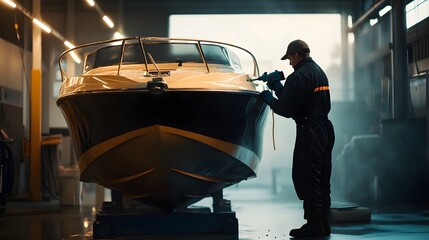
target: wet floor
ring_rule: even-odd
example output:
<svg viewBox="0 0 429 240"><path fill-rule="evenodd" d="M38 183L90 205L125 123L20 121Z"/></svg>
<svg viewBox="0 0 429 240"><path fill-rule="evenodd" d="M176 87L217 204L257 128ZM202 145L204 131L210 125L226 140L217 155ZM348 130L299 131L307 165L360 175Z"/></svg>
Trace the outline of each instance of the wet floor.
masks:
<svg viewBox="0 0 429 240"><path fill-rule="evenodd" d="M36 203L25 201L9 201L6 208L6 214L0 217L0 239L29 239L33 240L46 239L93 239L92 225L97 212L94 201L94 196L89 192L80 206L68 206L60 205L58 201L47 201ZM269 189L242 188L234 186L224 190L224 197L230 200L239 222L239 240L273 240L290 239L288 234L290 229L298 227L304 224L302 208L299 202L273 194ZM395 240L399 239L416 240L429 240L429 208L413 206L398 206L389 208L372 210L370 222L354 223L333 223L331 236L322 239L338 240L346 239ZM231 236L210 235L193 237L184 235L168 236L159 235L145 238L137 237L131 239L205 239L210 240L237 239L237 237ZM210 198L206 198L195 205L206 207L211 207L212 202Z"/></svg>

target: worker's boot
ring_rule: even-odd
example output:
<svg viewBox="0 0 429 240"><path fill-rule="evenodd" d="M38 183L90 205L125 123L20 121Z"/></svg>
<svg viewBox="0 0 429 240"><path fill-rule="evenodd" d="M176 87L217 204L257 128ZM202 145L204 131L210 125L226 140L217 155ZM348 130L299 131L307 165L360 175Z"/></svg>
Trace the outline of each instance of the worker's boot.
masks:
<svg viewBox="0 0 429 240"><path fill-rule="evenodd" d="M324 222L324 227L326 234L326 235L330 235L331 234L331 230L330 223L328 222Z"/></svg>
<svg viewBox="0 0 429 240"><path fill-rule="evenodd" d="M319 237L328 236L330 233L330 228L328 234L327 229L323 221L324 220L310 220L300 228L298 229L292 229L289 234L291 236L296 238L300 238Z"/></svg>
<svg viewBox="0 0 429 240"><path fill-rule="evenodd" d="M327 235L330 235L331 233L330 220L329 213L330 215L329 210L328 211L324 211L323 219L323 223L325 228L325 233L326 231Z"/></svg>

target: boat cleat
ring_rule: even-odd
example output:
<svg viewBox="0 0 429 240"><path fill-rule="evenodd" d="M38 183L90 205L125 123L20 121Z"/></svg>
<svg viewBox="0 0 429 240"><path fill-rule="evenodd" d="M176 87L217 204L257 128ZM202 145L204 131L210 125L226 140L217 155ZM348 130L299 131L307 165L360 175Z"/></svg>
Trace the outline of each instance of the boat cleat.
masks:
<svg viewBox="0 0 429 240"><path fill-rule="evenodd" d="M168 87L167 83L166 83L162 77L155 77L151 79L153 80L147 82L147 87L152 94L160 94L164 92Z"/></svg>

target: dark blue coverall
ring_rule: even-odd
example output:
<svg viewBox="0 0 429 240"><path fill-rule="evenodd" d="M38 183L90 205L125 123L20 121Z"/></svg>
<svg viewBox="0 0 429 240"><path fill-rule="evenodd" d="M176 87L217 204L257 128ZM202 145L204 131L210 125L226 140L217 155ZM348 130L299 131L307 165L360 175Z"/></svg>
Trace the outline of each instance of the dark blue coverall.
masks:
<svg viewBox="0 0 429 240"><path fill-rule="evenodd" d="M296 139L293 157L293 161L292 176L295 189L299 199L303 200L304 218L310 221L314 220L318 221L323 220L324 223L329 225L328 218L331 201L330 194L331 161L332 155L332 151L335 139L333 126L331 122L328 118L328 114L331 108L329 86L327 77L323 70L309 57L302 60L294 66L294 72L288 76L283 87L276 91L277 99L271 102L270 106L276 114L289 118L295 119L296 125Z"/></svg>

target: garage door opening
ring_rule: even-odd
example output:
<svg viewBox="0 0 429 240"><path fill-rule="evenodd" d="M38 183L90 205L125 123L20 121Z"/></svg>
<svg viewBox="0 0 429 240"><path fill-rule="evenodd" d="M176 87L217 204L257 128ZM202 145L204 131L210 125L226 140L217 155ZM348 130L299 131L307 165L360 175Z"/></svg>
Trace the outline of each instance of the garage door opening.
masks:
<svg viewBox="0 0 429 240"><path fill-rule="evenodd" d="M296 39L301 39L309 43L312 58L324 69L330 80L331 97L333 101L342 100L342 96L341 49L341 16L337 14L242 14L238 15L170 15L169 36L175 38L192 38L225 42L245 48L254 54L258 62L261 73L281 70L288 76L293 70L288 61L280 61L286 50L288 43ZM274 122L269 114L264 134L263 159L258 172L258 176L255 181L243 181L239 185L270 186L279 191L293 195L294 191L292 187L290 171L295 134L295 125L293 121L275 115L275 135L276 151L273 150L272 134L271 130ZM282 176L276 179L275 174L281 172Z"/></svg>
<svg viewBox="0 0 429 240"><path fill-rule="evenodd" d="M277 70L283 71L288 75L294 70L289 65L289 60L281 61L280 58L284 55L288 43L296 39L301 39L307 42L310 46L312 58L324 69L330 79L331 91L331 96L333 101L342 100L341 87L341 61L341 16L338 14L239 14L235 15L174 15L170 16L170 21L169 36L177 38L193 38L218 41L234 44L246 48L254 54L258 61L261 73Z"/></svg>

